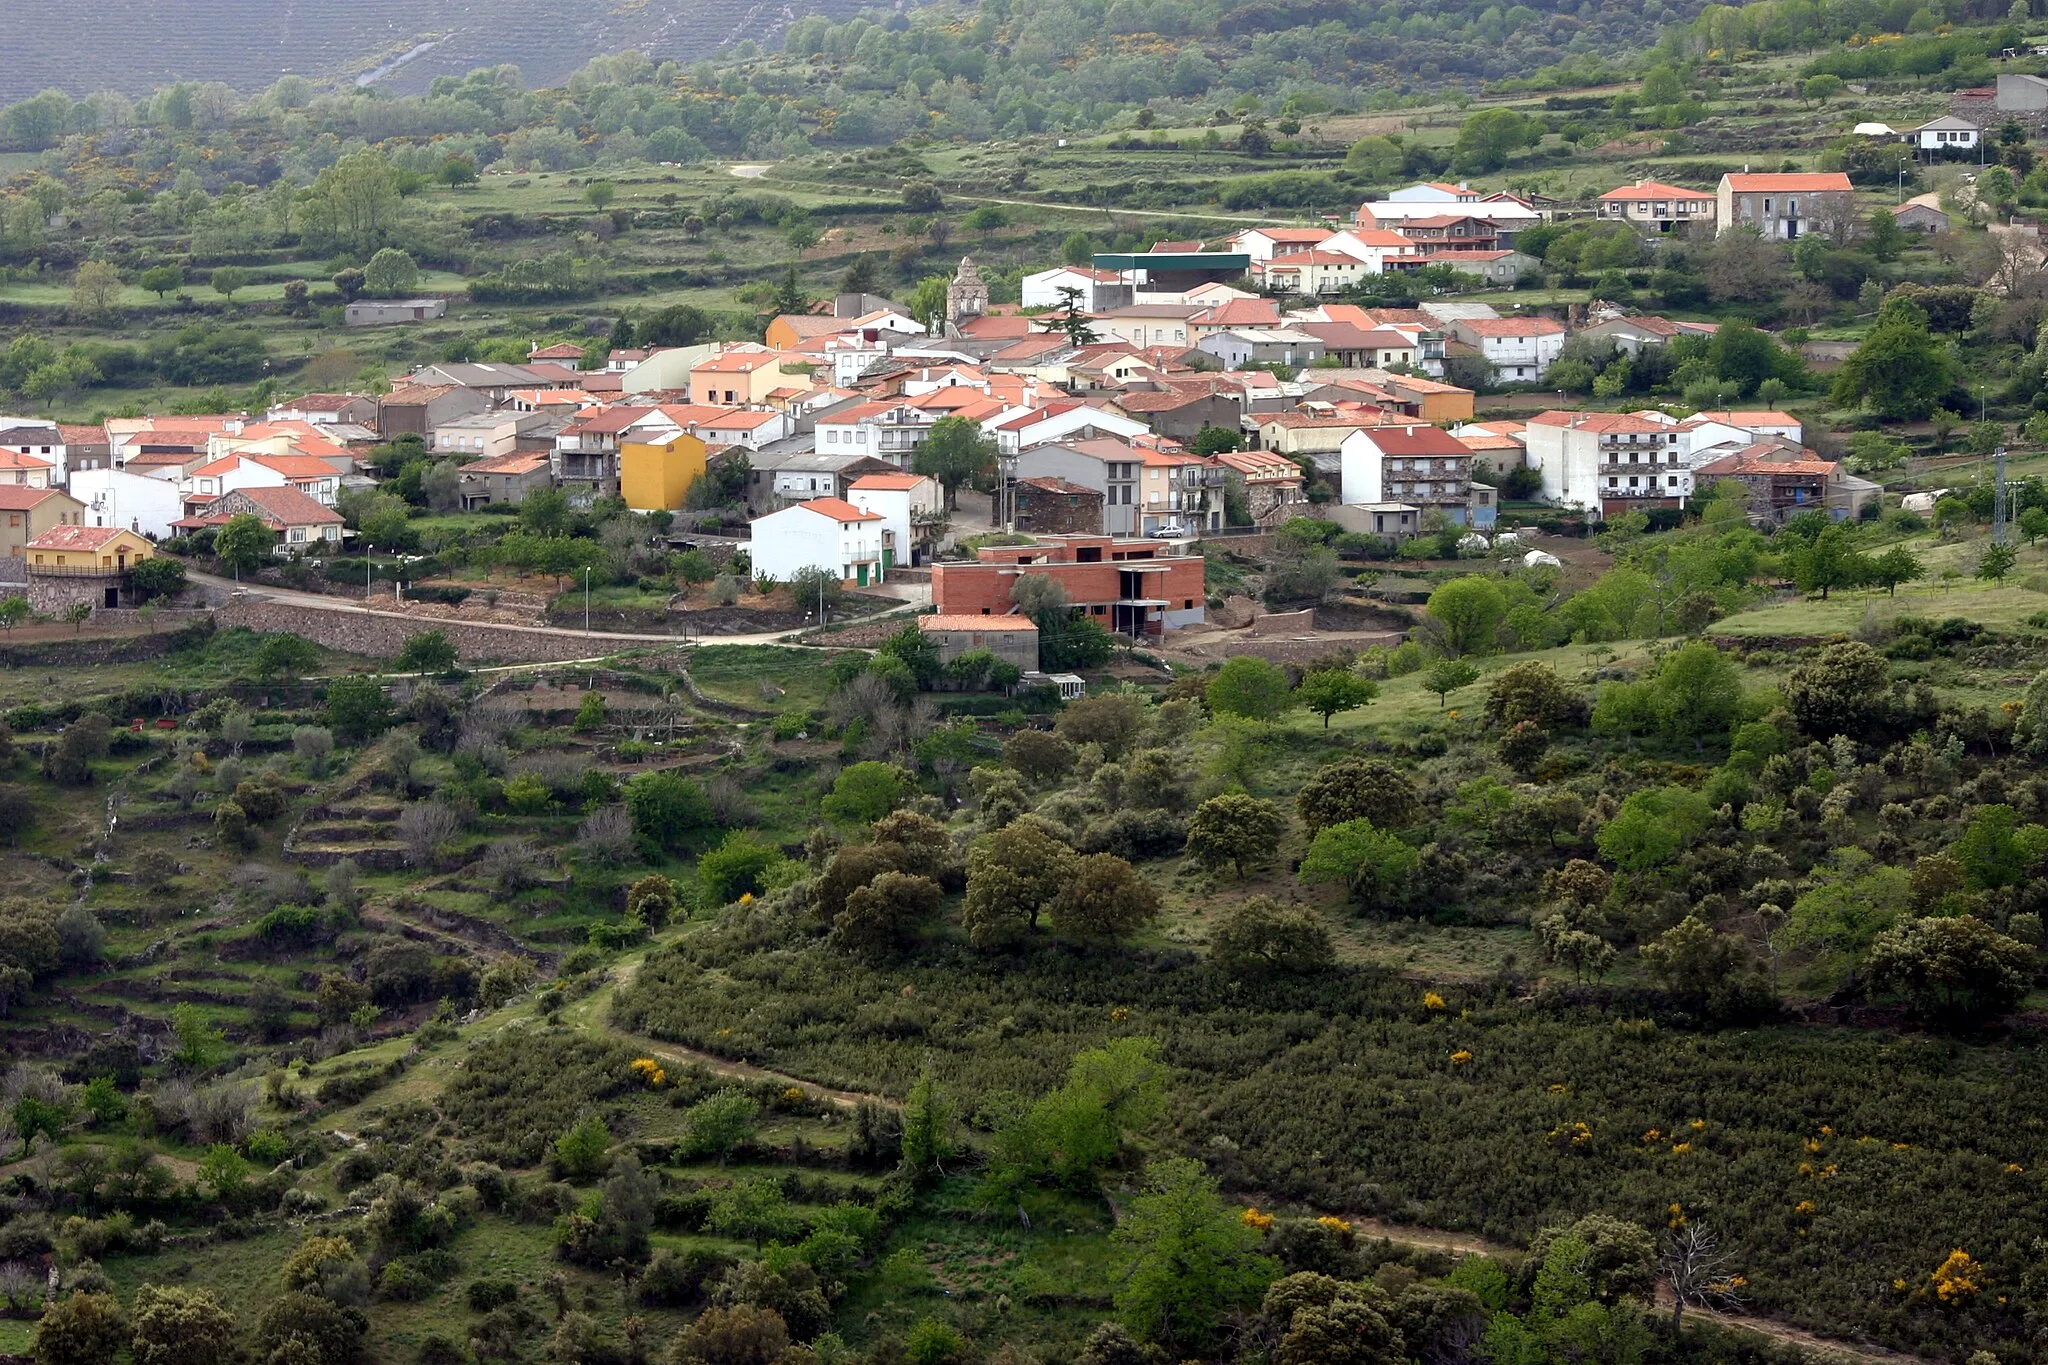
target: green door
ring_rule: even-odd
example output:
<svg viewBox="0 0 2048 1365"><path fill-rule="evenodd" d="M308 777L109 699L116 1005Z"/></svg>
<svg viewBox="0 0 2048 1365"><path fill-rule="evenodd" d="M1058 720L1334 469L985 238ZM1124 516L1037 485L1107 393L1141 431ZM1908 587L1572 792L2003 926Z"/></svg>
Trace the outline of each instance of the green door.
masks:
<svg viewBox="0 0 2048 1365"><path fill-rule="evenodd" d="M882 566L884 570L895 567L893 548L885 548L883 551Z"/></svg>
<svg viewBox="0 0 2048 1365"><path fill-rule="evenodd" d="M867 586L869 577L867 564L864 562L857 566L857 584L860 586Z"/></svg>

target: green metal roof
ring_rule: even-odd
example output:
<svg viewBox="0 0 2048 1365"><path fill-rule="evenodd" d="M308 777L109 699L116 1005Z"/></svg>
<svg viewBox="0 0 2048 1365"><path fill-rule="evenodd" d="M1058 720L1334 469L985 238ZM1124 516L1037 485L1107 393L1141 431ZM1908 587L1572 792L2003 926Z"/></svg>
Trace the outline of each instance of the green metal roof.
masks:
<svg viewBox="0 0 2048 1365"><path fill-rule="evenodd" d="M1249 253L1202 252L1198 253L1098 253L1092 257L1094 268L1108 270L1145 270L1165 272L1230 270L1242 273L1250 268Z"/></svg>

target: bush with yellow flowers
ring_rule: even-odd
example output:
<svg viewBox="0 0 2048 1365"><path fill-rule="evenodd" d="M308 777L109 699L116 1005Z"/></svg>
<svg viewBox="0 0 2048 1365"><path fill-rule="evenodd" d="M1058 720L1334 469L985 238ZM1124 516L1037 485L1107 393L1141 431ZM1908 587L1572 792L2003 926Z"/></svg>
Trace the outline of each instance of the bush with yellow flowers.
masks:
<svg viewBox="0 0 2048 1365"><path fill-rule="evenodd" d="M1966 1302L1981 1292L1985 1282L1983 1267L1965 1250L1959 1248L1952 1251L1939 1267L1932 1272L1930 1279L1936 1297L1944 1304L1956 1305Z"/></svg>
<svg viewBox="0 0 2048 1365"><path fill-rule="evenodd" d="M1276 1220L1274 1215L1263 1212L1255 1207L1248 1207L1240 1214L1240 1222L1246 1226L1262 1232L1272 1227Z"/></svg>

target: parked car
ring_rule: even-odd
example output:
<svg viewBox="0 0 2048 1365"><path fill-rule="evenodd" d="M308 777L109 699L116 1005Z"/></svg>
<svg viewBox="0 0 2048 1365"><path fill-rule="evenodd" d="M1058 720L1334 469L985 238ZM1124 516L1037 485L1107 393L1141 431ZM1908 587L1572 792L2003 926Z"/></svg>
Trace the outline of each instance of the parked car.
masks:
<svg viewBox="0 0 2048 1365"><path fill-rule="evenodd" d="M1187 538L1191 532L1183 524L1176 522L1168 522L1160 525L1155 529L1148 533L1150 538L1159 539L1178 539Z"/></svg>

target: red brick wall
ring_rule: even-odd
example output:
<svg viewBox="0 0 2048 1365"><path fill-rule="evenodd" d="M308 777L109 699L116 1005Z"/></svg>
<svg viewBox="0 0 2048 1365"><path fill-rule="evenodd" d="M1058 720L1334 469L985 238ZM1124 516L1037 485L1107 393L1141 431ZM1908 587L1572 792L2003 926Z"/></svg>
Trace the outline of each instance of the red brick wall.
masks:
<svg viewBox="0 0 2048 1365"><path fill-rule="evenodd" d="M992 564L936 564L931 572L934 602L939 614L1001 614L1011 610L1011 589L1017 577L1016 569ZM1048 574L1062 583L1070 600L1077 603L1107 603L1118 599L1120 562L1084 564L1052 564L1028 566L1027 572ZM1147 574L1148 579L1162 580L1158 588L1147 587L1147 595L1167 599L1170 610L1184 610L1189 602L1199 607L1204 599L1203 560L1197 556L1178 556L1165 561L1170 566L1164 574Z"/></svg>

